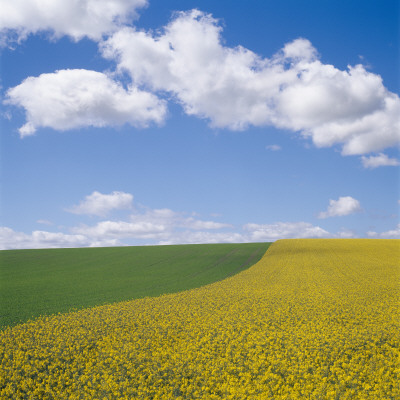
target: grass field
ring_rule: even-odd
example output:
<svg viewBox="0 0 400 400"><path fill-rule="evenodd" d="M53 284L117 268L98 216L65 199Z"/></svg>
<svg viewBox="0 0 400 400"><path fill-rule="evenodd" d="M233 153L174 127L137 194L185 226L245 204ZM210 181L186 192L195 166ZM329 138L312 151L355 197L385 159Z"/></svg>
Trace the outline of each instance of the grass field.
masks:
<svg viewBox="0 0 400 400"><path fill-rule="evenodd" d="M5 399L180 399L233 399L340 400L367 399L392 400L400 398L400 289L399 240L337 239L298 239L276 241L257 264L225 280L188 291L91 308L72 313L38 319L0 332L0 398Z"/></svg>
<svg viewBox="0 0 400 400"><path fill-rule="evenodd" d="M68 311L74 308L83 308L108 303L181 291L197 287L223 279L244 269L257 262L268 248L269 243L247 243L245 244L232 244L153 246L66 249L14 250L0 251L0 329L42 315Z"/></svg>

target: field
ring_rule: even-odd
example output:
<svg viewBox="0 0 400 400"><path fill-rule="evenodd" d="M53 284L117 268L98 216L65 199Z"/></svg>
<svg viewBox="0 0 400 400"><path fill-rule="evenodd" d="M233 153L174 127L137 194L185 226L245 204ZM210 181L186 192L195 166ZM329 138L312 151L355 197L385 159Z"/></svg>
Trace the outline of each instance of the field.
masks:
<svg viewBox="0 0 400 400"><path fill-rule="evenodd" d="M181 291L205 285L225 278L239 272L257 262L268 248L269 243L248 243L242 244L187 245L181 246L147 246L108 248L56 249L34 250L16 250L0 251L0 329L42 315L67 312L75 308L85 308L108 303Z"/></svg>
<svg viewBox="0 0 400 400"><path fill-rule="evenodd" d="M27 323L7 328L0 333L0 398L5 399L286 399L399 399L400 315L400 240L340 239L294 239L276 241L257 264L227 279L199 288L177 293L101 306L62 315L44 317Z"/></svg>

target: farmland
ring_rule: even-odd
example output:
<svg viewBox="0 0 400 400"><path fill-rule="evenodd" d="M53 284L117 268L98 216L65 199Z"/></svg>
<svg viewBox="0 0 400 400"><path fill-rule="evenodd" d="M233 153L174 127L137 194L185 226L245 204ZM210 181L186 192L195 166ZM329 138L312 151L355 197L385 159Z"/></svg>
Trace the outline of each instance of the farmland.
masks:
<svg viewBox="0 0 400 400"><path fill-rule="evenodd" d="M83 308L120 301L181 291L197 287L223 279L244 269L257 262L268 248L269 243L248 243L244 244L232 244L157 246L139 246L135 247L25 250L14 250L0 251L0 328L18 323L42 315L69 311L74 308Z"/></svg>
<svg viewBox="0 0 400 400"><path fill-rule="evenodd" d="M400 337L399 240L335 239L295 239L276 241L258 263L236 275L203 287L177 293L100 306L61 315L49 316L5 329L0 335L0 397L6 399L104 399L374 399L400 399L399 375Z"/></svg>

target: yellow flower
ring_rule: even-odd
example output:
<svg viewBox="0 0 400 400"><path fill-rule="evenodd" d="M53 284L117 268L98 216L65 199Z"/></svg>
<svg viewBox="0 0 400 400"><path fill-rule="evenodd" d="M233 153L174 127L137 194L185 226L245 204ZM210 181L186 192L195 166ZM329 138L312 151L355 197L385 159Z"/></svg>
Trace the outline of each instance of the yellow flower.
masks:
<svg viewBox="0 0 400 400"><path fill-rule="evenodd" d="M0 332L0 399L6 399L182 399L337 399L379 399L400 398L399 378L400 308L399 266L400 240L379 240L298 239L276 241L257 264L233 277L204 287L184 292L102 306L70 313L44 317Z"/></svg>

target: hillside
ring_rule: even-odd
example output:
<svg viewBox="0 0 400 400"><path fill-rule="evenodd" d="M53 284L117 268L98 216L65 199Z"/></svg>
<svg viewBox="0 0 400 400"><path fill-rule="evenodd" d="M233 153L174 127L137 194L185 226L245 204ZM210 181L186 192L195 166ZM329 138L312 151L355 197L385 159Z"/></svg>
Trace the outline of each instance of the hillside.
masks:
<svg viewBox="0 0 400 400"><path fill-rule="evenodd" d="M5 399L27 398L112 399L255 399L391 399L400 398L398 354L400 337L399 320L399 240L298 239L276 241L257 264L235 276L200 288L153 298L147 298L87 309L78 312L44 318L0 331L0 396Z"/></svg>
<svg viewBox="0 0 400 400"><path fill-rule="evenodd" d="M60 249L14 250L0 251L0 328L43 315L69 311L74 308L82 308L120 301L181 291L205 285L220 280L237 273L257 262L267 250L269 243L246 243L244 244L215 244L94 248Z"/></svg>

